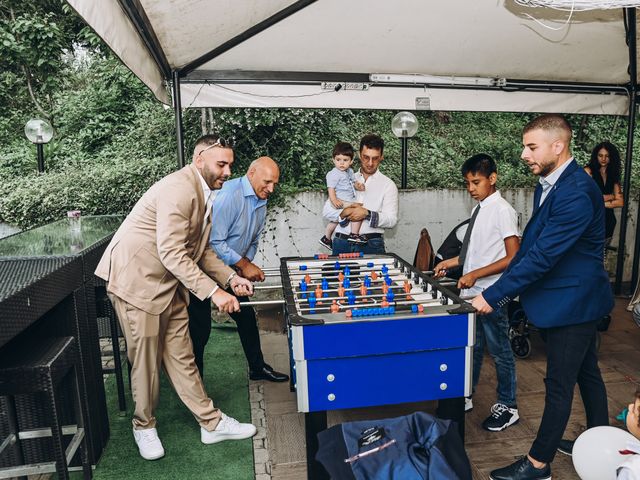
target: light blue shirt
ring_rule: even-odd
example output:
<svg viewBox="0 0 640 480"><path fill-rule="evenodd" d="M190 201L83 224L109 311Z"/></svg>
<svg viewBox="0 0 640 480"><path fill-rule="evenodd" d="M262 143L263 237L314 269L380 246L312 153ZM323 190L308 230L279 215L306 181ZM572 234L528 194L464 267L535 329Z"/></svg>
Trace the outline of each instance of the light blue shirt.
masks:
<svg viewBox="0 0 640 480"><path fill-rule="evenodd" d="M543 189L540 199L539 205L543 205L542 204L562 174L573 160L573 156L558 168L554 171L545 177L540 177L539 181Z"/></svg>
<svg viewBox="0 0 640 480"><path fill-rule="evenodd" d="M354 185L355 179L355 175L351 167L344 171L341 171L336 167L327 173L326 180L327 187L334 188L337 198L344 201L354 202L356 198Z"/></svg>
<svg viewBox="0 0 640 480"><path fill-rule="evenodd" d="M210 245L219 258L227 265L234 265L244 257L252 261L256 254L260 236L263 230L266 216L266 200L262 200L257 197L247 177L243 177L225 182L213 202L212 213L212 228L210 238Z"/></svg>

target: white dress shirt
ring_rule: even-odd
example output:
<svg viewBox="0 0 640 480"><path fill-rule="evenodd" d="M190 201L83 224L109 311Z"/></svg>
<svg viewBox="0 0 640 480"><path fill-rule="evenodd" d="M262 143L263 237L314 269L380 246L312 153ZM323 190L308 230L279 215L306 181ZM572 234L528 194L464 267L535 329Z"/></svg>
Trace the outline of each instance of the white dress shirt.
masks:
<svg viewBox="0 0 640 480"><path fill-rule="evenodd" d="M365 191L356 191L356 202L362 203L365 208L373 213L370 220L364 220L360 230L360 234L379 233L383 234L386 228L392 228L396 225L398 218L398 189L394 182L378 170L374 174L368 177L365 181L361 171L357 172L355 176L356 180L365 184ZM348 235L350 231L349 225L343 226L339 224L335 232Z"/></svg>
<svg viewBox="0 0 640 480"><path fill-rule="evenodd" d="M470 235L468 250L463 268L463 274L473 271L491 264L506 256L505 239L512 236L520 236L517 220L517 214L511 205L501 196L500 192L496 191L480 202L474 209L481 207ZM494 283L501 277L500 273L478 279L472 288L461 290L461 296L474 296L479 294Z"/></svg>
<svg viewBox="0 0 640 480"><path fill-rule="evenodd" d="M203 219L202 234L206 226L206 220L207 216L211 214L212 205L218 190L211 190L199 171L198 176L200 180L203 191L203 198L205 202L205 211ZM210 292L208 299L218 290L219 286L215 285L214 289ZM229 277L228 282L233 278L234 274Z"/></svg>
<svg viewBox="0 0 640 480"><path fill-rule="evenodd" d="M545 177L540 177L539 181L542 186L543 190L540 199L539 207L542 204L562 174L573 160L573 156L571 158L558 168L554 171Z"/></svg>

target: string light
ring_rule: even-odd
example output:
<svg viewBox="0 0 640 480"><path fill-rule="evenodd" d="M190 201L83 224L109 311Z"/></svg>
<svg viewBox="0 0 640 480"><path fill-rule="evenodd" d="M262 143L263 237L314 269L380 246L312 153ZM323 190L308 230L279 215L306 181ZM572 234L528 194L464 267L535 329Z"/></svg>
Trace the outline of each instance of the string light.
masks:
<svg viewBox="0 0 640 480"><path fill-rule="evenodd" d="M602 10L621 8L635 8L640 6L640 1L636 0L514 0L518 5L529 7L545 7L565 11L573 11Z"/></svg>

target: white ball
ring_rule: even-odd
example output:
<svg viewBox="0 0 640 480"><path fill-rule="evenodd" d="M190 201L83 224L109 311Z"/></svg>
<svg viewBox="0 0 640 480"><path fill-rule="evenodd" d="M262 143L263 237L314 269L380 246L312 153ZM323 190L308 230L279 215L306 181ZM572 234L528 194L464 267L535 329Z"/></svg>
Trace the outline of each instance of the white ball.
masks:
<svg viewBox="0 0 640 480"><path fill-rule="evenodd" d="M616 469L629 457L618 452L624 450L629 442L637 441L634 436L622 429L610 426L599 426L587 430L580 435L575 442L572 453L574 468L582 480L616 480Z"/></svg>

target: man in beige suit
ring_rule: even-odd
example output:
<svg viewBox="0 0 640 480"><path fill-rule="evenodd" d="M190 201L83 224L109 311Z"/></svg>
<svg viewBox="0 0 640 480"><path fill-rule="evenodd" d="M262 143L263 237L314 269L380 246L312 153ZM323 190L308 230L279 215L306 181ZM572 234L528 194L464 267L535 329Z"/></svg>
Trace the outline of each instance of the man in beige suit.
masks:
<svg viewBox="0 0 640 480"><path fill-rule="evenodd" d="M154 412L158 403L160 366L164 369L177 393L201 426L201 441L208 444L230 439L250 438L257 430L252 424L242 424L221 412L207 395L195 364L188 326L187 304L190 292L200 299L210 298L221 311L230 313L240 310L237 298L223 290L229 286L236 295L253 295L252 283L239 276L222 262L210 248L208 240L211 228L210 214L213 190L219 189L230 175L234 157L233 150L225 140L208 134L196 142L192 164L159 180L141 197L113 237L96 270L96 275L108 282L107 289L126 338L131 369L131 384L134 403L133 434L142 457L149 460L163 457L164 450L157 434Z"/></svg>

